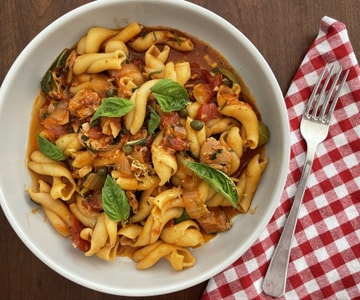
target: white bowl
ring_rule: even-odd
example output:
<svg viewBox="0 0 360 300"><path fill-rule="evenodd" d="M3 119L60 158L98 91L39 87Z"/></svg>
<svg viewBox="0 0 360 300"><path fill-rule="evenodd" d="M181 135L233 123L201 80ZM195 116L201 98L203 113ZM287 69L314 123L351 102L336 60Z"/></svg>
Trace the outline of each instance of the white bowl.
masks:
<svg viewBox="0 0 360 300"><path fill-rule="evenodd" d="M0 93L0 170L6 170L0 177L0 198L2 208L11 225L25 245L44 263L63 276L85 287L110 294L129 296L143 296L158 295L178 291L200 283L219 273L242 255L254 242L265 228L279 202L288 170L289 156L289 130L286 111L281 91L271 70L262 56L249 40L232 25L217 15L201 7L185 1L133 0L114 1L108 0L93 2L73 10L55 21L34 38L19 56L9 71L2 85ZM234 221L234 226L230 231L221 234L203 246L193 251L197 261L194 267L176 273L166 262L161 262L151 269L143 271L137 270L133 262L124 258L119 258L112 262L105 262L95 257L89 258L84 256L82 252L73 249L69 240L59 236L49 223L44 222L44 214L31 212L36 207L29 199L26 189L30 184L30 177L24 162L32 107L35 98L39 91L39 82L49 65L61 50L72 45L92 26L114 27L119 24L124 26L128 21L137 21L148 26L162 25L180 29L197 37L210 44L224 56L242 76L255 96L264 121L268 125L271 135L267 148L269 163L251 207L257 207L255 214L240 215Z"/></svg>

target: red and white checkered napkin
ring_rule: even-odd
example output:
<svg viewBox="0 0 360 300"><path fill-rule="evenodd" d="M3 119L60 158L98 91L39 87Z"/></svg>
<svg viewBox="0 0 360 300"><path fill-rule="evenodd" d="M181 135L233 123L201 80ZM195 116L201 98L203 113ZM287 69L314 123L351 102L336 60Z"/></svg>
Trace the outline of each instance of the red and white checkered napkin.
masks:
<svg viewBox="0 0 360 300"><path fill-rule="evenodd" d="M344 24L325 16L321 21L320 30L296 74L285 98L291 130L291 153L289 173L280 203L266 229L248 251L228 268L211 279L203 295L202 300L213 299L272 299L262 292L262 281L289 211L300 177L305 157L306 145L299 132L300 121L304 106L325 63L335 63L350 71L347 82L336 108L332 121L328 138L318 148L300 212L295 234L288 272L288 277L284 299L360 299L360 119L360 70Z"/></svg>

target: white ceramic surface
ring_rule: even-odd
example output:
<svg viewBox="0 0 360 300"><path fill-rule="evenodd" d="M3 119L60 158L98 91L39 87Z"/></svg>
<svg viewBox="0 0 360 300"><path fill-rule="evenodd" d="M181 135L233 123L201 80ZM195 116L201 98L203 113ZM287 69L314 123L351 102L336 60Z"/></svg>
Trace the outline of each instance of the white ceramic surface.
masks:
<svg viewBox="0 0 360 300"><path fill-rule="evenodd" d="M93 2L72 11L55 21L34 38L19 56L7 74L0 91L0 138L2 142L0 149L0 198L2 208L11 225L25 245L41 260L51 268L68 279L86 287L111 294L131 296L147 296L169 293L190 287L206 280L223 270L243 254L255 241L268 223L280 199L288 170L289 156L289 130L284 102L279 86L270 68L259 52L244 35L228 22L208 10L185 1L143 0L108 0ZM63 48L71 46L86 32L89 27L97 25L111 27L118 25L122 26L131 21L137 21L148 26L164 25L182 30L198 37L210 44L225 56L246 81L258 102L258 106L271 133L271 138L266 150L270 161L251 207L258 207L255 214L240 215L235 219L233 228L229 231L219 235L204 246L193 251L197 261L194 267L178 272L173 271L165 260L150 269L145 271L138 271L129 259L119 258L113 262L105 262L95 257L89 258L72 248L70 240L59 236L45 219L41 212L31 212L36 206L30 202L26 190L30 183L29 175L24 162L32 104L39 90L39 81L51 62Z"/></svg>

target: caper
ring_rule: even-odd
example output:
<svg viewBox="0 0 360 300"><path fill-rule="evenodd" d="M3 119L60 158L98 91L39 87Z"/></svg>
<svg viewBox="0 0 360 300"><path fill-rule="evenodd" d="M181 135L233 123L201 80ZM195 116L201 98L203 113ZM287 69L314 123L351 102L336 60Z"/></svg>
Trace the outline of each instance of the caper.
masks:
<svg viewBox="0 0 360 300"><path fill-rule="evenodd" d="M102 176L100 177L105 177L107 174L107 168L105 167L99 167L99 169L97 171L97 175Z"/></svg>
<svg viewBox="0 0 360 300"><path fill-rule="evenodd" d="M182 109L179 111L179 116L182 118L186 118L188 115L186 108Z"/></svg>
<svg viewBox="0 0 360 300"><path fill-rule="evenodd" d="M258 146L261 146L267 143L269 139L269 131L266 125L261 121L258 122L259 137Z"/></svg>
<svg viewBox="0 0 360 300"><path fill-rule="evenodd" d="M114 94L114 89L112 88L110 88L106 90L106 96L108 97L112 97Z"/></svg>
<svg viewBox="0 0 360 300"><path fill-rule="evenodd" d="M191 128L197 131L199 131L203 128L204 124L202 121L198 120L194 120L190 122L190 124Z"/></svg>
<svg viewBox="0 0 360 300"><path fill-rule="evenodd" d="M125 155L128 155L132 153L133 151L133 146L131 145L126 145L126 144L122 146L122 150L124 151Z"/></svg>

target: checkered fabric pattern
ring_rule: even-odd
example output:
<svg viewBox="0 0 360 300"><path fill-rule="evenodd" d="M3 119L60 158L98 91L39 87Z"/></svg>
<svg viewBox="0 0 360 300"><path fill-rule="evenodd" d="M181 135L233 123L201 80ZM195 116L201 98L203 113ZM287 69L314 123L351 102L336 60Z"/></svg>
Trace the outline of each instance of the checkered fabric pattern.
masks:
<svg viewBox="0 0 360 300"><path fill-rule="evenodd" d="M332 120L328 138L318 148L299 215L289 265L286 291L282 299L360 299L360 126L360 70L344 24L329 17L324 17L321 21L319 33L296 74L285 98L291 130L291 153L289 171L284 191L279 205L266 229L248 251L228 268L210 280L201 300L216 299L273 299L262 292L262 282L275 247L279 238L299 182L305 158L306 145L300 134L299 127L304 106L321 71L326 63L334 63L350 71L347 82L337 106Z"/></svg>

